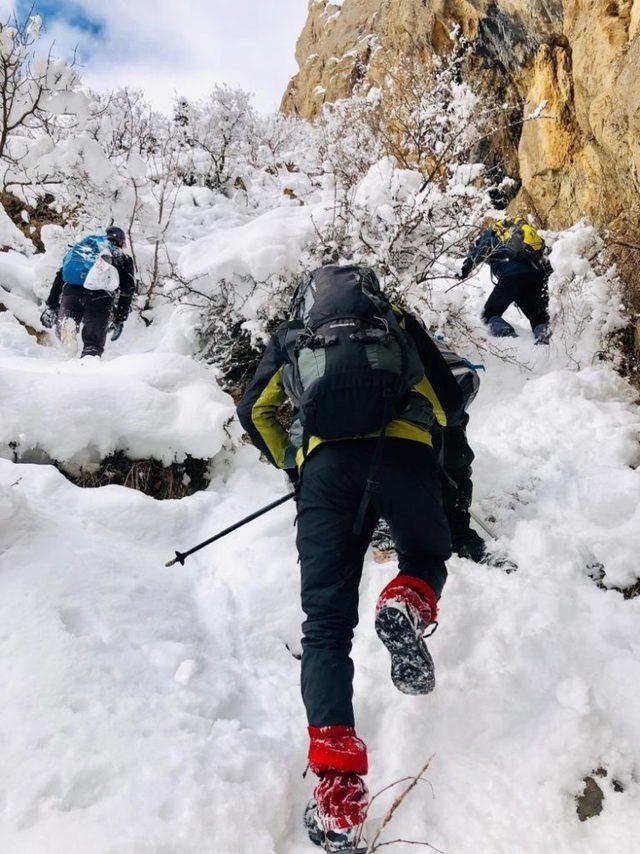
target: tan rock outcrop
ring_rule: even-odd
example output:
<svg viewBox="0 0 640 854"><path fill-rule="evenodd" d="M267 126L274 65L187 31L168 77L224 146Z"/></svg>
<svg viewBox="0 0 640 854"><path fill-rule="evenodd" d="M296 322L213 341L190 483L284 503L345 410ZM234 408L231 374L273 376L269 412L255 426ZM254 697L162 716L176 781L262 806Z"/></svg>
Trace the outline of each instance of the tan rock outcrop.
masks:
<svg viewBox="0 0 640 854"><path fill-rule="evenodd" d="M368 88L379 84L385 72L387 59L394 60L409 44L412 33L429 32L433 29L435 16L431 6L414 0L387 0L381 3L374 0L346 0L342 6L326 0L311 0L308 19L297 44L296 55L300 70L290 83L281 105L285 112L298 114L306 118L315 118L324 103L350 96L361 82Z"/></svg>
<svg viewBox="0 0 640 854"><path fill-rule="evenodd" d="M640 0L395 0L311 0L308 19L297 46L298 74L292 80L282 102L283 111L311 118L317 115L323 104L381 84L387 71L416 39L441 52L447 48L449 30L455 23L474 44L475 56L468 69L480 86L503 99L508 91L521 99L525 117L546 102L541 118L525 122L513 153L504 140L502 155L507 169L523 182L519 203L531 205L543 223L560 228L587 214L598 224L633 230L640 208Z"/></svg>
<svg viewBox="0 0 640 854"><path fill-rule="evenodd" d="M520 141L519 157L522 182L543 218L553 226L563 226L586 213L602 226L637 217L640 199L638 177L640 165L640 40L631 32L632 4L619 4L614 0L564 0L563 45L559 47L542 46L534 61L532 77L526 96L528 108L546 97L552 119L525 125Z"/></svg>

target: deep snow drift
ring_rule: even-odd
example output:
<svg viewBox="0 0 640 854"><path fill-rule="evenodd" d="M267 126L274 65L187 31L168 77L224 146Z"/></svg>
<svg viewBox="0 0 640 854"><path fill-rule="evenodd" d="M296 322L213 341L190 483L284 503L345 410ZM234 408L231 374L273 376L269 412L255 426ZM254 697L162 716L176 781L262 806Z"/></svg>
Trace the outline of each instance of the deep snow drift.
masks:
<svg viewBox="0 0 640 854"><path fill-rule="evenodd" d="M219 388L211 374L193 360L176 353L135 353L102 362L95 357L61 362L52 352L49 359L34 361L42 350L10 314L5 313L0 316L0 393L4 402L0 433L0 452L7 457L12 449L19 455L26 451L38 449L54 459L77 465L96 463L117 451L124 451L133 459L152 457L167 465L184 461L187 454L204 459L215 456L221 448L225 437L223 427L233 416L233 402ZM21 355L4 346L17 340Z"/></svg>
<svg viewBox="0 0 640 854"><path fill-rule="evenodd" d="M211 370L189 357L189 312L166 309L148 330L132 321L102 362L67 360L57 348L38 345L8 313L0 316L1 411L0 518L2 529L0 584L0 850L13 854L299 854L310 849L300 818L313 781L304 779L307 728L298 694L299 665L284 645L297 650L300 618L292 506L285 506L196 556L185 567L163 568L175 549L187 547L285 492L285 479L240 442L238 425L225 425L233 409ZM475 510L492 523L520 571L511 574L452 558L438 632L430 642L438 671L438 690L426 699L398 695L388 680L388 656L374 635L374 600L397 566L367 560L361 591L361 621L354 646L357 729L370 746L371 792L414 772L432 755L428 778L400 808L385 838L425 840L448 854L631 853L640 839L640 602L598 587L589 576L605 568L605 585L627 586L637 577L640 548L640 416L631 390L608 363L597 360L601 333L619 323L615 288L587 262L597 238L585 225L558 237L553 252L552 307L559 325L550 349L536 348L515 309L507 315L522 335L517 341L498 342L494 356L469 348L465 355L486 365L469 435L477 456ZM116 447L166 460L188 453L213 457L210 489L183 500L159 502L122 487L79 490L51 466L12 463L10 441L63 458L106 453ZM223 240L230 254L221 259L215 232L185 250L184 265L235 264L243 246L244 220ZM446 294L436 290L430 324L452 305L475 319L489 284L482 275ZM603 814L580 824L574 800L585 776L601 766L607 771ZM244 256L247 267L289 263L280 252ZM35 309L27 278L15 312ZM373 812L383 813L393 793L386 793ZM25 270L44 264L43 257L24 260ZM303 240L305 223L298 217L295 232Z"/></svg>

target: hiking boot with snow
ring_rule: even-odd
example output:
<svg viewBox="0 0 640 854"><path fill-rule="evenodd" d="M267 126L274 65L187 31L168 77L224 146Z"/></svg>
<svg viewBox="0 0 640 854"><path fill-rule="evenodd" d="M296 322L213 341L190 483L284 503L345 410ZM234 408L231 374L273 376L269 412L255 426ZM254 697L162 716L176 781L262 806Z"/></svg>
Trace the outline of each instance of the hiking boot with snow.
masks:
<svg viewBox="0 0 640 854"><path fill-rule="evenodd" d="M366 851L368 846L364 836L363 827L369 802L367 786L359 775L333 772L323 775L315 789L314 796L309 802L305 811L304 820L310 841L332 854L347 852L351 854L359 854Z"/></svg>
<svg viewBox="0 0 640 854"><path fill-rule="evenodd" d="M57 320L58 315L57 311L49 306L46 306L40 317L40 321L43 326L47 329L53 328Z"/></svg>
<svg viewBox="0 0 640 854"><path fill-rule="evenodd" d="M497 337L518 337L516 332L512 325L499 316L494 316L487 319L486 323L492 336Z"/></svg>
<svg viewBox="0 0 640 854"><path fill-rule="evenodd" d="M78 325L73 318L67 316L60 321L58 329L58 336L64 351L70 357L76 356L78 351Z"/></svg>
<svg viewBox="0 0 640 854"><path fill-rule="evenodd" d="M367 788L362 777L368 770L367 752L365 743L356 736L355 729L350 726L335 725L322 727L309 726L310 743L309 750L309 767L320 779L314 791L314 797L305 810L305 824L311 841L322 846L329 852L366 851L366 844L362 850L359 846L362 837L361 828L366 817L369 801Z"/></svg>
<svg viewBox="0 0 640 854"><path fill-rule="evenodd" d="M435 687L435 673L433 660L427 648L424 638L429 626L436 626L437 608L437 599L431 587L423 581L413 576L399 575L384 588L377 602L375 626L377 634L391 655L391 678L396 688L404 694L419 695L430 693Z"/></svg>
<svg viewBox="0 0 640 854"><path fill-rule="evenodd" d="M548 345L550 342L551 332L547 323L542 323L535 326L533 330L536 345Z"/></svg>

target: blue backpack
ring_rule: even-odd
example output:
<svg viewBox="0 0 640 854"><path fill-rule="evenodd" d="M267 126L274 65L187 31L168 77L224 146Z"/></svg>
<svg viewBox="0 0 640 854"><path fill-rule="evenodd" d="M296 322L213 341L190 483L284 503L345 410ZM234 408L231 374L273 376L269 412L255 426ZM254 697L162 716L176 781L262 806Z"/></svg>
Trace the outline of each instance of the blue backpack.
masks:
<svg viewBox="0 0 640 854"><path fill-rule="evenodd" d="M84 238L72 246L67 252L63 259L62 268L64 282L70 285L83 286L89 272L98 258L106 252L111 254L111 247L107 237L99 235L92 235Z"/></svg>

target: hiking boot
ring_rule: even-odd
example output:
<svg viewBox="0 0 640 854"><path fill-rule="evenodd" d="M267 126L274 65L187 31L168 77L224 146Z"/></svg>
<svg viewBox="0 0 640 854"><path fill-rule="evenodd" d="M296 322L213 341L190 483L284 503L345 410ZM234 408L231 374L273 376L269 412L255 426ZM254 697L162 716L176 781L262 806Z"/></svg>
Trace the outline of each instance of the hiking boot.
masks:
<svg viewBox="0 0 640 854"><path fill-rule="evenodd" d="M396 688L404 694L419 695L430 693L435 687L434 663L425 643L424 637L430 625L436 625L437 603L435 594L426 582L412 576L399 575L383 589L377 602L375 626L377 634L391 655L391 678Z"/></svg>
<svg viewBox="0 0 640 854"><path fill-rule="evenodd" d="M518 337L516 332L512 325L499 316L494 316L489 318L485 321L489 329L491 335L495 337Z"/></svg>
<svg viewBox="0 0 640 854"><path fill-rule="evenodd" d="M326 838L326 834L318 818L317 809L317 803L314 797L308 803L305 809L304 816L304 824L311 842L319 847L323 847Z"/></svg>
<svg viewBox="0 0 640 854"><path fill-rule="evenodd" d="M70 317L64 317L60 323L58 330L59 339L66 354L72 357L77 355L78 347L77 334L78 336L78 326L75 320Z"/></svg>
<svg viewBox="0 0 640 854"><path fill-rule="evenodd" d="M361 775L336 772L328 772L321 777L314 791L314 796L305 809L304 821L310 840L331 854L365 852L368 846L363 836L363 824L365 820L369 803L368 790Z"/></svg>
<svg viewBox="0 0 640 854"><path fill-rule="evenodd" d="M548 324L542 323L534 327L533 332L536 345L546 345L550 344L551 332Z"/></svg>
<svg viewBox="0 0 640 854"><path fill-rule="evenodd" d="M367 750L364 742L358 738L352 726L336 725L321 727L309 726L309 767L320 779L314 791L314 797L307 807L304 820L311 841L331 852L366 851L366 846L360 849L361 827L366 817L369 801L367 788L362 777L368 770Z"/></svg>

